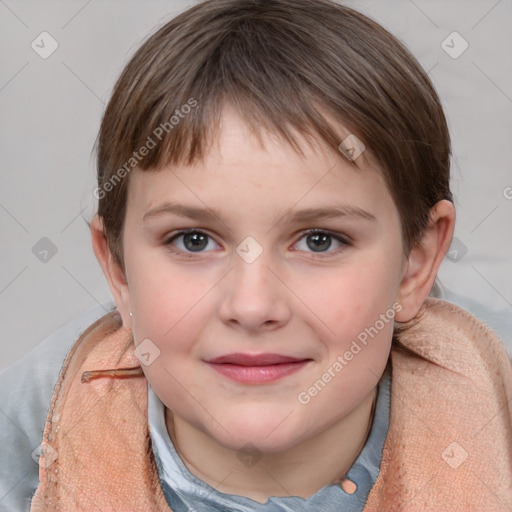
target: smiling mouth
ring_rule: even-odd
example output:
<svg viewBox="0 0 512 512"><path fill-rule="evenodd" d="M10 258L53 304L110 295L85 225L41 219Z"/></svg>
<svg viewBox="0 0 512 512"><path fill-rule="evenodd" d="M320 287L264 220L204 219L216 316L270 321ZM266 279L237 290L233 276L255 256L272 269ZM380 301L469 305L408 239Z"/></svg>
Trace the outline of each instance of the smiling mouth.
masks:
<svg viewBox="0 0 512 512"><path fill-rule="evenodd" d="M313 359L302 359L276 354L261 354L257 355L245 354L228 354L205 362L216 371L224 376L241 383L250 384L260 384L273 382L295 373L306 366Z"/></svg>

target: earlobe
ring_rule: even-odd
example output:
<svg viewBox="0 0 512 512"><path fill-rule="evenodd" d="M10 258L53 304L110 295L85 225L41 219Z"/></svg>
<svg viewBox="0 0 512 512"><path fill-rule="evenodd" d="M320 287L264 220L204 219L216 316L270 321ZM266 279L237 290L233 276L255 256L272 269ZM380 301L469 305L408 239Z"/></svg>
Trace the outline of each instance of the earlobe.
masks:
<svg viewBox="0 0 512 512"><path fill-rule="evenodd" d="M115 260L110 250L104 233L104 229L102 220L97 214L91 222L90 227L93 249L99 263L107 280L111 292L123 321L123 327L127 329L131 329L131 319L129 315L130 307L128 284L123 270Z"/></svg>
<svg viewBox="0 0 512 512"><path fill-rule="evenodd" d="M401 281L398 300L402 306L401 312L397 312L395 319L399 322L406 322L414 318L432 289L436 275L445 255L449 248L453 235L455 220L454 204L447 200L442 200L432 208L429 223L421 239L413 248L408 257L408 264Z"/></svg>

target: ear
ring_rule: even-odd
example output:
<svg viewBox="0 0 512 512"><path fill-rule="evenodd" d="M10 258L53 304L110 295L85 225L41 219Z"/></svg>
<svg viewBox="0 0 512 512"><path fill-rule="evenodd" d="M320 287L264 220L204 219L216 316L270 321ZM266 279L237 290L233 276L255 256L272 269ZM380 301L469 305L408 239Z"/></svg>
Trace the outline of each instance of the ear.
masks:
<svg viewBox="0 0 512 512"><path fill-rule="evenodd" d="M129 291L127 281L123 270L120 265L116 263L114 258L110 251L105 235L103 223L100 217L96 215L91 222L90 226L92 241L94 252L106 278L111 292L116 303L118 311L122 318L124 329L132 330L131 317L129 316L130 308Z"/></svg>
<svg viewBox="0 0 512 512"><path fill-rule="evenodd" d="M429 223L420 241L414 246L409 255L405 273L402 278L399 290L398 300L402 306L401 311L396 313L395 319L399 322L406 322L415 317L432 289L439 268L449 248L453 236L455 221L455 210L453 204L447 200L441 200L431 210Z"/></svg>

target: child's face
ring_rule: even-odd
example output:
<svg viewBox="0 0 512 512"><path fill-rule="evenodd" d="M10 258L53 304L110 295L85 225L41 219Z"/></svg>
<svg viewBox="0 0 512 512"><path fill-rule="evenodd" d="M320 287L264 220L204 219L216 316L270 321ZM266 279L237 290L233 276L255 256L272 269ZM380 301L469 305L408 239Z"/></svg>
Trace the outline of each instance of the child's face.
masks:
<svg viewBox="0 0 512 512"><path fill-rule="evenodd" d="M359 171L347 164L339 153L322 145L317 153L304 144L305 158L300 157L290 146L277 139L265 137L265 150L230 109L225 111L217 145L213 146L203 164L154 172L132 171L124 236L127 287L125 296L133 314L132 327L136 345L149 338L161 353L144 371L154 391L175 416L228 448L239 449L250 441L262 451L277 452L297 445L341 422L374 388L385 367L390 349L393 327L392 316L405 266L398 212L380 174L369 168ZM271 353L293 358L303 362L273 368L274 373L209 363L212 359L235 353L258 355ZM367 217L353 214L312 218L305 210L333 210L337 208L363 210ZM142 220L147 212L166 204L171 203L178 212L192 208L199 218L167 212ZM197 235L167 241L184 228L200 231ZM333 234L332 239L324 234L307 237L310 228ZM351 241L348 245L338 242L334 236ZM206 220L206 214L215 211L217 216ZM233 375L217 371L232 368ZM156 352L149 346L151 361Z"/></svg>

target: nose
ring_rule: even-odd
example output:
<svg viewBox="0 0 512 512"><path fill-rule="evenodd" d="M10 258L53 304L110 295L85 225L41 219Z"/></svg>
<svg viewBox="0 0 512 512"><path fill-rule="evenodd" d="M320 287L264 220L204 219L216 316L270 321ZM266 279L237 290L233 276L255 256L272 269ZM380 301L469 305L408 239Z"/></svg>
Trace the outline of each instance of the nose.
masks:
<svg viewBox="0 0 512 512"><path fill-rule="evenodd" d="M262 256L252 263L248 263L239 257L235 256L234 267L223 282L222 297L219 310L219 314L222 321L237 329L253 333L270 331L283 326L290 320L290 310L286 289L281 280L277 278L275 270L271 270L268 260Z"/></svg>

